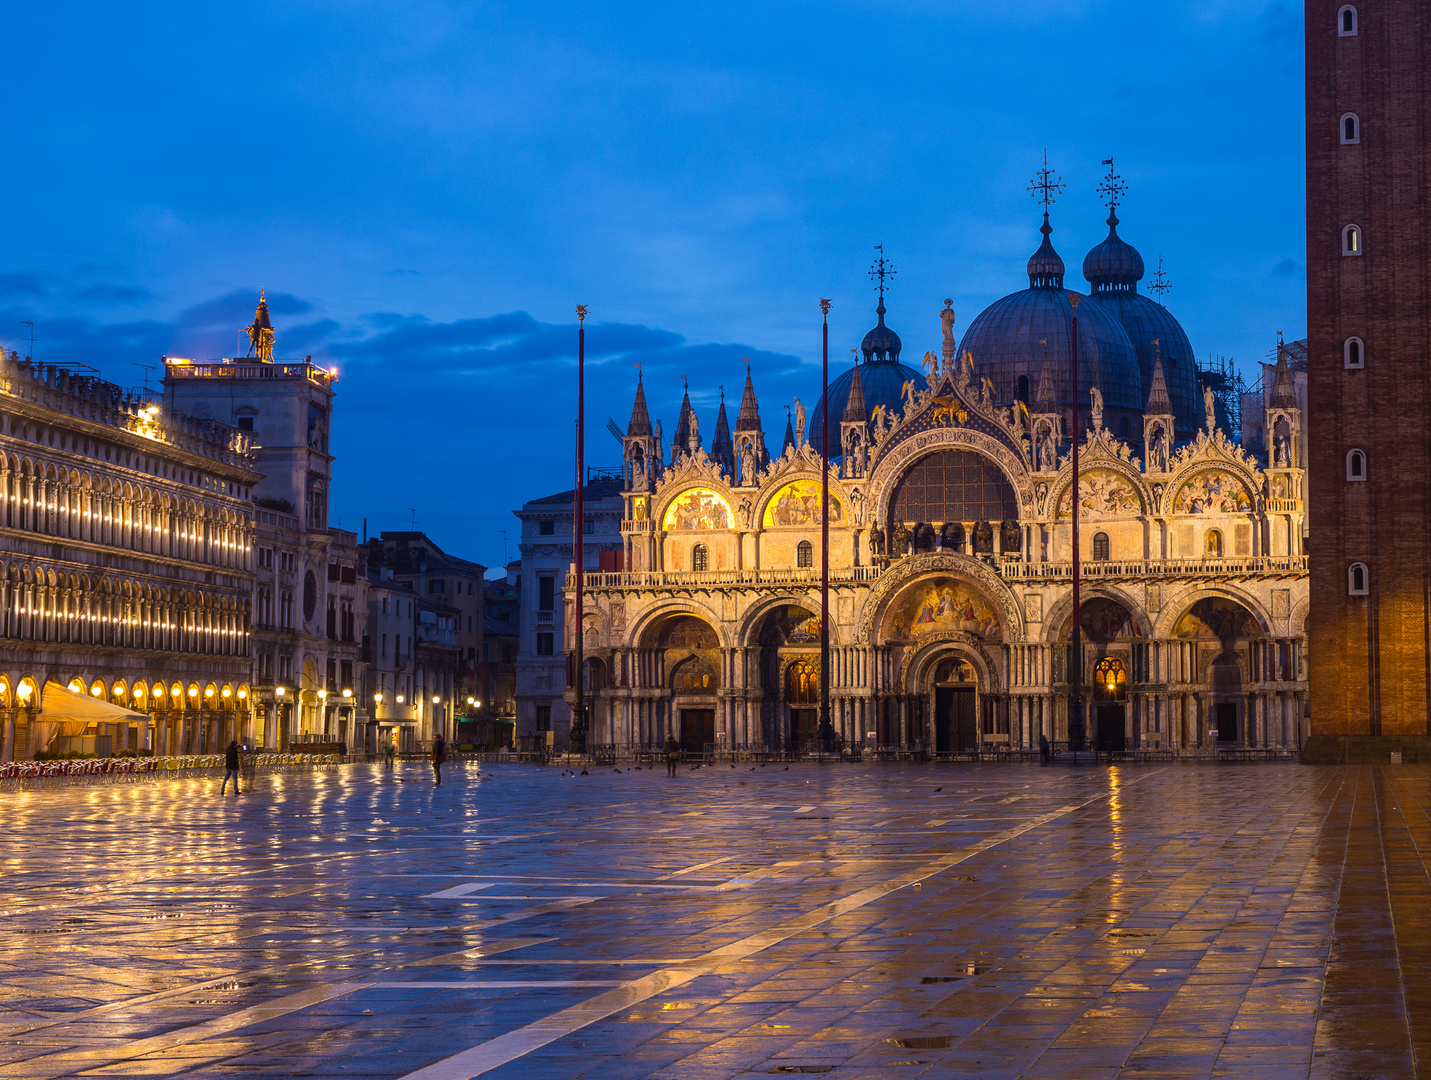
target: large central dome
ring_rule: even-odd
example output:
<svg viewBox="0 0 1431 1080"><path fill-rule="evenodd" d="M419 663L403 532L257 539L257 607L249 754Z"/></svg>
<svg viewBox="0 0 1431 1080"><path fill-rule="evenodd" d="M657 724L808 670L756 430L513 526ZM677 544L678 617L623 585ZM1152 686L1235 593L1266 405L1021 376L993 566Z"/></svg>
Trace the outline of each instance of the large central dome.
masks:
<svg viewBox="0 0 1431 1080"><path fill-rule="evenodd" d="M1073 403L1070 375L1073 306L1070 299L1078 295L1079 349L1079 407L1089 408L1090 388L1097 385L1109 410L1127 410L1121 417L1106 420L1118 432L1129 412L1141 413L1145 395L1138 355L1120 320L1095 300L1063 288L1065 266L1049 240L1052 230L1045 212L1042 244L1028 262L1029 288L996 301L975 318L964 335L958 351L971 353L976 374L991 379L997 400L1007 403L1020 399L1032 406L1046 365L1057 402L1066 408ZM1137 438L1140 429L1127 432Z"/></svg>

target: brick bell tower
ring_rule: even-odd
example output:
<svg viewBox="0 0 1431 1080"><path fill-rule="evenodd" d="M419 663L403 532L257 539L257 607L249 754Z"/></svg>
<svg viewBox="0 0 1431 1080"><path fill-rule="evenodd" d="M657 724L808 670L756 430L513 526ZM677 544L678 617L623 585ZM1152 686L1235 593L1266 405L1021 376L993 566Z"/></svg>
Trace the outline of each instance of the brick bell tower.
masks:
<svg viewBox="0 0 1431 1080"><path fill-rule="evenodd" d="M1306 761L1385 761L1396 751L1406 760L1431 760L1431 355L1428 178L1431 174L1431 6L1417 0L1307 0L1306 20L1309 512L1310 597L1309 636L1311 736L1303 753Z"/></svg>

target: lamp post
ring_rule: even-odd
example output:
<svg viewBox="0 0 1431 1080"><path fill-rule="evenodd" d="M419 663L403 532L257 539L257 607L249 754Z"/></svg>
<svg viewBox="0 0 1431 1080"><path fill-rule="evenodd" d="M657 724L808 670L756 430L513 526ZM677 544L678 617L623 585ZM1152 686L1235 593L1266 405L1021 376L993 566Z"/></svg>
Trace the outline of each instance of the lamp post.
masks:
<svg viewBox="0 0 1431 1080"><path fill-rule="evenodd" d="M583 668L584 662L584 615L583 611L584 587L584 322L587 312L587 305L577 305L576 310L579 322L578 345L578 398L575 499L574 506L574 566L576 586L574 635L575 639L575 709L570 728L569 746L572 753L585 754L588 734L584 690Z"/></svg>

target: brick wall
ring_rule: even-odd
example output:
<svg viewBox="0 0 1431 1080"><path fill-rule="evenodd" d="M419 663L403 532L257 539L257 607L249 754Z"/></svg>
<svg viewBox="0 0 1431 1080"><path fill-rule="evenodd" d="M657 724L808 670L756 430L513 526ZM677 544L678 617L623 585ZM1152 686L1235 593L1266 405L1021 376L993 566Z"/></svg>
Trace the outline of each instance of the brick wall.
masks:
<svg viewBox="0 0 1431 1080"><path fill-rule="evenodd" d="M1310 649L1312 730L1319 735L1431 735L1431 341L1427 238L1431 108L1431 6L1414 0L1364 0L1356 5L1356 35L1339 34L1342 2L1307 0L1306 25L1310 487ZM1365 341L1365 370L1345 370L1342 344L1352 335ZM1368 453L1367 482L1347 482L1346 453L1356 447ZM1348 567L1358 561L1369 567L1369 596L1348 596ZM1361 255L1342 255L1342 230L1348 223L1361 226ZM1341 122L1347 112L1358 115L1360 142L1343 144Z"/></svg>

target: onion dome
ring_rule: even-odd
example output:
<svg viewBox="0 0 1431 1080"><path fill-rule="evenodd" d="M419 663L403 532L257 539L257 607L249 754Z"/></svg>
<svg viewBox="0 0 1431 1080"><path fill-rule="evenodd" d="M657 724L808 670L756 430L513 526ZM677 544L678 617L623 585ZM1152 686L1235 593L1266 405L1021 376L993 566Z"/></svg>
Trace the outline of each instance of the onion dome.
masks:
<svg viewBox="0 0 1431 1080"><path fill-rule="evenodd" d="M1042 225L1039 230L1043 235L1043 240L1039 248L1028 261L1027 268L1031 288L1062 288L1065 274L1065 264L1051 244L1050 235L1053 230L1049 222L1049 214L1045 210Z"/></svg>
<svg viewBox="0 0 1431 1080"><path fill-rule="evenodd" d="M981 312L967 328L958 350L971 354L977 375L991 379L999 402L1032 401L1039 389L1046 362L1052 382L1052 394L1059 406L1072 406L1073 395L1069 377L1073 308L1069 298L1078 295L1063 287L1064 264L1049 240L1052 230L1045 211L1041 246L1028 262L1029 288L1002 298ZM1087 405L1090 387L1098 386L1108 407L1141 412L1144 400L1142 371L1131 340L1116 316L1101 305L1101 300L1080 297L1077 311L1079 326L1080 405Z"/></svg>
<svg viewBox="0 0 1431 1080"><path fill-rule="evenodd" d="M864 360L868 362L873 359L898 362L902 347L902 342L898 335L885 324L886 308L881 294L877 308L877 325L866 334L861 344L861 352Z"/></svg>
<svg viewBox="0 0 1431 1080"><path fill-rule="evenodd" d="M911 380L920 387L927 385L924 373L898 362L902 346L899 336L885 324L886 310L882 294L877 305L877 325L865 335L861 347L862 361L857 362L861 401L855 402L862 414L859 418L867 422L874 409L879 406L899 417L903 415L903 386ZM857 368L852 366L829 384L831 457L837 457L841 454L840 422L850 420L852 392ZM807 438L813 452L822 453L826 399L822 395L811 415Z"/></svg>
<svg viewBox="0 0 1431 1080"><path fill-rule="evenodd" d="M1083 263L1083 276L1092 284L1095 296L1114 291L1137 292L1137 283L1144 275L1144 263L1139 251L1118 236L1116 229L1118 222L1117 214L1110 211L1108 237L1088 252Z"/></svg>

